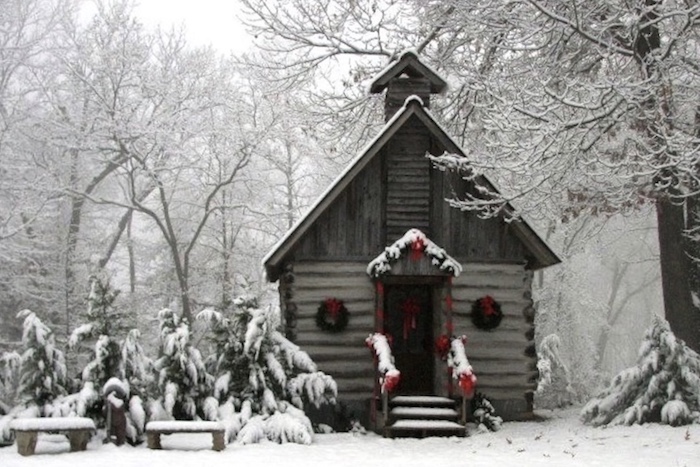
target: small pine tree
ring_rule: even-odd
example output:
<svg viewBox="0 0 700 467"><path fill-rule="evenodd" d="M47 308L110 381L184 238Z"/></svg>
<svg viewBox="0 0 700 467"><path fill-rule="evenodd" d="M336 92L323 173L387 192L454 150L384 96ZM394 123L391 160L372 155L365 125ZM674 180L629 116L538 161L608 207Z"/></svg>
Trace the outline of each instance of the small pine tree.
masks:
<svg viewBox="0 0 700 467"><path fill-rule="evenodd" d="M21 402L27 405L36 405L42 412L44 407L58 397L65 394L66 374L65 358L62 352L55 347L54 335L51 329L47 326L32 312L28 310L19 311L18 317L23 319L22 351L20 359L20 371L18 392Z"/></svg>
<svg viewBox="0 0 700 467"><path fill-rule="evenodd" d="M212 366L215 375L214 396L223 406L231 402L239 413L237 422L233 423L229 435L236 436L242 442L255 442L261 439L268 439L278 442L310 443L313 429L303 410L306 403L319 407L325 403L334 403L337 395L336 383L330 376L318 371L316 366L307 354L277 331L280 318L271 309L263 310L258 307L255 299L238 299L234 301L235 309L230 320L215 310L208 309L199 314L197 318L208 322L211 328L217 357Z"/></svg>
<svg viewBox="0 0 700 467"><path fill-rule="evenodd" d="M538 386L535 395L535 400L538 407L543 408L559 408L571 405L575 398L568 367L561 359L559 350L560 340L556 334L551 334L542 339L537 354L538 358L537 367L539 374Z"/></svg>
<svg viewBox="0 0 700 467"><path fill-rule="evenodd" d="M190 330L187 321L178 317L174 312L167 308L159 312L160 330L160 341L159 358L154 365L157 376L157 390L160 395L159 402L168 417L180 420L192 420L198 418L198 409L202 408L205 400L211 389L212 377L207 372L200 353L190 342Z"/></svg>
<svg viewBox="0 0 700 467"><path fill-rule="evenodd" d="M700 422L700 356L673 335L667 322L658 318L647 332L640 349L637 365L622 371L613 380L609 387L585 406L582 412L583 421L594 425L621 424L629 425L637 423L658 422L673 425L679 425Z"/></svg>
<svg viewBox="0 0 700 467"><path fill-rule="evenodd" d="M110 378L119 376L121 364L121 350L117 338L124 330L120 313L115 309L114 303L120 291L111 288L109 280L94 276L90 278L91 284L85 316L86 323L75 329L71 335L69 342L69 347L74 348L84 341L94 341L93 359L84 367L82 374L83 383L90 381L97 387L102 387Z"/></svg>
<svg viewBox="0 0 700 467"><path fill-rule="evenodd" d="M477 393L472 401L473 415L474 419L478 426L479 431L496 431L500 430L503 419L496 415L494 407L488 399L481 393Z"/></svg>

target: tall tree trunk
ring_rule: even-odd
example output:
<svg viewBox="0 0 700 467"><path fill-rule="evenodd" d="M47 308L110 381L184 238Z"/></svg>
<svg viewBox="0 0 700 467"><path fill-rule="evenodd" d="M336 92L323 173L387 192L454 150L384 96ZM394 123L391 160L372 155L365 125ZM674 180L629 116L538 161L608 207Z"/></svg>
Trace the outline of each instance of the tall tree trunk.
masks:
<svg viewBox="0 0 700 467"><path fill-rule="evenodd" d="M670 188L664 193L660 193L656 203L660 258L665 315L674 334L685 341L693 349L700 352L700 314L693 307L691 291L690 276L692 265L688 249L689 241L686 235L688 224L688 200L679 196L675 188ZM661 14L663 0L645 0L645 8L641 11L640 24L642 25L634 42L634 53L644 77L652 83L661 80L656 55L661 47L661 36L658 20ZM659 135L667 134L665 126L673 125L672 107L668 101L668 92L663 95L653 95L646 103L648 113L643 121L652 144L651 148L659 148L660 157L664 158L664 142L659 140ZM671 170L658 176L674 180L676 176ZM669 183L669 187L674 187L676 183ZM651 115L655 115L655 120L651 120Z"/></svg>

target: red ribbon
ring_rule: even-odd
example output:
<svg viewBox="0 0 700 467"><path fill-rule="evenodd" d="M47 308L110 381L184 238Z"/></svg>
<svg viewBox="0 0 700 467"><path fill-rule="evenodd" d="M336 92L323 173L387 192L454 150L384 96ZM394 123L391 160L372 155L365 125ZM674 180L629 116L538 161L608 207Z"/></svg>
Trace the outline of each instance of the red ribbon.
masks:
<svg viewBox="0 0 700 467"><path fill-rule="evenodd" d="M476 382L476 378L473 373L465 373L460 376L459 381L459 385L463 392L466 398L469 399L473 398Z"/></svg>
<svg viewBox="0 0 700 467"><path fill-rule="evenodd" d="M417 326L417 317L420 312L420 306L418 302L415 298L412 297L405 300L401 306L404 318L403 327L403 335L404 339L407 339L411 329L415 330Z"/></svg>
<svg viewBox="0 0 700 467"><path fill-rule="evenodd" d="M435 344L435 348L437 353L442 360L446 360L451 347L451 340L449 336L444 334L439 336Z"/></svg>
<svg viewBox="0 0 700 467"><path fill-rule="evenodd" d="M384 391L388 393L392 392L398 386L400 379L400 375L397 371L397 373L387 373L384 377L382 386Z"/></svg>
<svg viewBox="0 0 700 467"><path fill-rule="evenodd" d="M335 322L336 321L342 307L342 302L339 300L334 298L330 298L325 300L326 309L330 316Z"/></svg>
<svg viewBox="0 0 700 467"><path fill-rule="evenodd" d="M487 295L481 299L481 305L483 312L485 316L492 316L496 314L495 306L495 302L492 297Z"/></svg>

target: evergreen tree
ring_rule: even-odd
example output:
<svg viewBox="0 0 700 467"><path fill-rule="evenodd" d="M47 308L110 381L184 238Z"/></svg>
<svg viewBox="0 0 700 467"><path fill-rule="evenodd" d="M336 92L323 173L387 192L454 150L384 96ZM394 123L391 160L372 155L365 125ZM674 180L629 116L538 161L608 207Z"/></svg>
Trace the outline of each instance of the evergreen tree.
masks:
<svg viewBox="0 0 700 467"><path fill-rule="evenodd" d="M214 396L225 410L228 403L238 413L230 425L229 435L238 437L241 442L256 442L262 439L268 439L279 442L294 442L306 444L311 443L312 427L303 410L308 403L318 407L325 403L334 403L337 395L337 385L330 376L318 371L316 365L305 352L288 340L278 330L280 317L270 309L264 310L259 308L256 300L240 298L234 301L235 309L231 318L226 318L222 313L209 309L199 313L198 318L209 322L216 350L216 360L211 364L216 378Z"/></svg>
<svg viewBox="0 0 700 467"><path fill-rule="evenodd" d="M160 396L158 401L169 418L190 420L198 418L198 408L202 408L205 400L211 389L212 377L207 372L201 354L190 342L190 331L188 323L169 309L159 311L160 331L160 341L159 358L154 364L157 375L157 391Z"/></svg>
<svg viewBox="0 0 700 467"><path fill-rule="evenodd" d="M551 334L543 338L539 346L537 354L538 358L537 367L539 374L538 386L535 395L535 399L539 408L559 408L571 405L575 397L574 391L571 385L571 380L569 370L567 366L560 357L559 347L561 342L559 338L556 334Z"/></svg>
<svg viewBox="0 0 700 467"><path fill-rule="evenodd" d="M47 326L30 310L19 311L18 317L23 318L22 352L20 357L19 394L21 402L27 405L36 405L42 412L45 406L60 396L66 394L66 367L63 353L55 347L55 341L53 331Z"/></svg>
<svg viewBox="0 0 700 467"><path fill-rule="evenodd" d="M75 348L79 343L86 341L94 341L94 351L92 360L83 368L82 377L83 383L90 381L100 389L110 378L119 376L121 364L121 351L117 336L124 331L121 315L115 308L114 304L119 292L111 287L108 279L92 276L90 280L91 284L85 316L86 323L75 329L70 336L69 344L71 348Z"/></svg>
<svg viewBox="0 0 700 467"><path fill-rule="evenodd" d="M640 350L637 365L622 371L613 380L609 387L585 406L582 412L583 421L594 425L619 424L631 425L635 423L658 422L673 425L679 425L700 422L700 356L675 337L666 321L658 318L646 334Z"/></svg>

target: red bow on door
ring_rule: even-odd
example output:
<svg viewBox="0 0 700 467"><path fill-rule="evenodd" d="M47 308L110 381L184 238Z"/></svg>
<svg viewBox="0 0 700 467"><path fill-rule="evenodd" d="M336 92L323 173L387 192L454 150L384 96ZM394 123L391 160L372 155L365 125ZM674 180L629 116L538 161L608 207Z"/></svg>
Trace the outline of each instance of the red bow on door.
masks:
<svg viewBox="0 0 700 467"><path fill-rule="evenodd" d="M404 339L407 339L411 329L415 330L417 326L417 317L420 312L420 305L418 301L414 297L410 297L404 301L401 307L404 319L403 320L403 335Z"/></svg>

